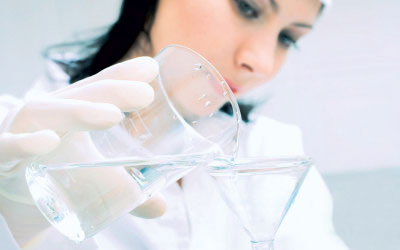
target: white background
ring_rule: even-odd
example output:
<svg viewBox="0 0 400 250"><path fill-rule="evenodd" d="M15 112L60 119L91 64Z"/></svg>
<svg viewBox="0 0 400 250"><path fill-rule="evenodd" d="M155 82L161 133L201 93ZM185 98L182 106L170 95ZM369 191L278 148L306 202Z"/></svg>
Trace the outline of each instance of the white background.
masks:
<svg viewBox="0 0 400 250"><path fill-rule="evenodd" d="M303 131L306 153L314 158L326 179L335 199L335 220L339 233L353 249L396 249L400 244L400 218L398 214L400 201L400 97L400 0L336 0L329 12L316 27L315 31L300 43L300 51L293 51L280 75L266 87L261 99L268 99L268 103L258 111L273 118L298 125ZM0 63L0 92L21 96L28 89L32 82L43 70L44 66L39 52L49 45L63 41L77 32L106 25L113 21L118 11L119 0L81 0L59 1L54 0L26 1L21 0L3 1L0 10L0 54L2 59Z"/></svg>

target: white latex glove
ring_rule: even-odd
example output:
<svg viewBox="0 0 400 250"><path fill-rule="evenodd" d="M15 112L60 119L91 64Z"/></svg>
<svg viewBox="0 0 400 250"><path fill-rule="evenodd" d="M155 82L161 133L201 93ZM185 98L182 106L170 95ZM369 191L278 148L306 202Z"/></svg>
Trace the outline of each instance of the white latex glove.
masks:
<svg viewBox="0 0 400 250"><path fill-rule="evenodd" d="M41 156L42 163L77 162L96 160L101 160L102 156L97 151L92 144L87 131L105 129L113 126L120 122L123 117L122 113L146 106L152 102L154 96L153 89L146 83L153 80L158 74L158 63L150 57L140 57L110 67L91 77L87 78L65 88L49 94L36 100L30 100L9 111L0 127L0 212L5 218L17 242L21 245L49 226L47 222L34 205L28 190L25 178L25 169L34 156ZM160 197L154 197L132 212L134 215L147 218L157 217L163 214L165 210L165 201ZM110 181L110 176L104 176L104 180Z"/></svg>

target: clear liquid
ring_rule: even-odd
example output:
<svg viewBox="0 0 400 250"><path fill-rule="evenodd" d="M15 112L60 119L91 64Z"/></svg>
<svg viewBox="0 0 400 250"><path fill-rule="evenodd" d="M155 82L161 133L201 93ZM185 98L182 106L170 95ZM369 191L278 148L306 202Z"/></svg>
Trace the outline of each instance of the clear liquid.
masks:
<svg viewBox="0 0 400 250"><path fill-rule="evenodd" d="M74 164L67 164L55 166L33 165L29 167L26 173L28 185L35 203L51 224L67 237L77 242L81 241L92 236L122 215L129 212L170 183L180 179L195 167L205 165L214 155L210 154L192 155L181 155L179 158L167 157L162 157L150 159L124 159L98 163Z"/></svg>
<svg viewBox="0 0 400 250"><path fill-rule="evenodd" d="M223 197L227 204L238 217L253 242L260 242L273 240L282 220L290 207L297 193L306 172L304 168L299 168L295 170L274 170L270 168L263 169L259 168L254 169L248 168L237 171L231 170L227 167L214 170L210 172L217 182Z"/></svg>

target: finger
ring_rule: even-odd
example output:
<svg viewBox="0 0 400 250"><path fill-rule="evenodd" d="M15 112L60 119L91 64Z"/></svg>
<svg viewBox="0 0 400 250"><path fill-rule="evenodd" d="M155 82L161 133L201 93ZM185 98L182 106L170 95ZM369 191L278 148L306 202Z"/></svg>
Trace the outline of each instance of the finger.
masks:
<svg viewBox="0 0 400 250"><path fill-rule="evenodd" d="M47 100L38 100L27 102L21 109L16 116L9 129L10 132L17 133L32 132L45 129L49 129L61 134L72 131L79 131L102 130L113 126L120 122L123 118L123 115L117 107L111 104L103 103L95 103L78 100L66 99L49 99Z"/></svg>
<svg viewBox="0 0 400 250"><path fill-rule="evenodd" d="M166 203L162 195L158 194L158 195L152 197L142 204L129 213L133 214L132 215L148 219L155 218L162 216L164 214L166 210Z"/></svg>
<svg viewBox="0 0 400 250"><path fill-rule="evenodd" d="M149 105L153 100L154 96L154 92L151 86L144 82L117 80L103 80L91 83L78 88L69 89L60 93L53 95L58 98L73 99L89 101L99 103L109 103L114 105L121 109L124 112L128 112Z"/></svg>
<svg viewBox="0 0 400 250"><path fill-rule="evenodd" d="M58 135L53 131L49 130L42 130L37 132L29 133L23 133L19 134L7 133L0 134L0 163L6 163L12 161L19 160L35 156L46 154L50 152L56 148L60 144L60 139ZM1 169L4 170L9 170L7 169Z"/></svg>
<svg viewBox="0 0 400 250"><path fill-rule="evenodd" d="M79 81L65 88L53 93L57 94L66 91L73 88L77 88L94 82L107 79L122 80L133 81L146 82L150 82L156 78L159 72L159 66L157 61L150 57L139 57L119 63L107 68L92 76Z"/></svg>

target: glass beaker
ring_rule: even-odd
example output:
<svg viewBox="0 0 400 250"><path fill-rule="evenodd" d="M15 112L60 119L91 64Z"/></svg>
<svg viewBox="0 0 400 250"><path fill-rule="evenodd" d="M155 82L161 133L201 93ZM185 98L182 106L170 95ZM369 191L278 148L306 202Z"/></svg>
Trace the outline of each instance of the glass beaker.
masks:
<svg viewBox="0 0 400 250"><path fill-rule="evenodd" d="M129 212L169 184L176 181L197 166L203 166L219 155L233 156L237 149L237 139L241 116L236 100L224 79L208 61L190 49L179 45L165 47L154 59L159 63L160 71L159 76L150 83L155 92L154 102L142 109L127 113L121 123L109 129L101 131L84 132L67 136L79 136L86 146L81 150L86 150L96 157L86 161L75 162L71 160L53 163L47 158L39 158L27 168L26 175L28 186L36 205L49 222L63 234L72 240L79 242L91 237L119 217ZM219 109L225 104L233 112L225 113Z"/></svg>

